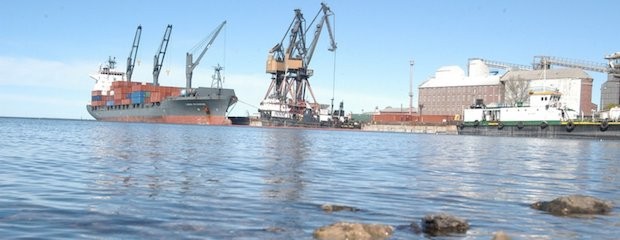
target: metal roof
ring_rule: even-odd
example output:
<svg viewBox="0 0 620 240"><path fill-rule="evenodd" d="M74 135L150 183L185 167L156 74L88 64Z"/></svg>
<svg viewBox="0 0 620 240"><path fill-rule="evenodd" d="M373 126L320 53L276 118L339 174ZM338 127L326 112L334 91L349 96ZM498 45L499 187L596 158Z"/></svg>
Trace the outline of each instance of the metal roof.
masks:
<svg viewBox="0 0 620 240"><path fill-rule="evenodd" d="M419 88L447 87L462 86L473 86L496 85L500 85L500 77L496 75L490 75L486 74L486 76L479 74L475 76L466 76L463 70L458 66L446 66L437 70L435 75L420 85ZM487 71L488 74L488 68Z"/></svg>
<svg viewBox="0 0 620 240"><path fill-rule="evenodd" d="M504 74L499 80L504 81L519 79L527 80L550 79L564 79L568 78L589 79L593 78L588 74L584 70L575 68L558 68L556 69L539 70L525 71L509 71Z"/></svg>

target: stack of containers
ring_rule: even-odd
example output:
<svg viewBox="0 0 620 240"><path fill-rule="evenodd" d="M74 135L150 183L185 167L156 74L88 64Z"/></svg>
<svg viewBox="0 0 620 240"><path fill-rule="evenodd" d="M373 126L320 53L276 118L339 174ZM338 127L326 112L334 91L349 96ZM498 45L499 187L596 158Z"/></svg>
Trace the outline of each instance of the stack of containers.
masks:
<svg viewBox="0 0 620 240"><path fill-rule="evenodd" d="M114 91L114 105L127 105L131 104L131 97L130 99L128 95L131 93L132 86L140 83L121 81L117 81L112 83L112 87L111 90Z"/></svg>
<svg viewBox="0 0 620 240"><path fill-rule="evenodd" d="M91 94L91 106L97 107L98 106L103 106L104 104L103 100L102 99L102 91L98 90L96 91L92 91Z"/></svg>
<svg viewBox="0 0 620 240"><path fill-rule="evenodd" d="M177 87L156 86L149 83L145 83L121 81L116 81L112 83L110 91L106 91L104 95L102 91L92 91L91 106L111 106L118 105L141 104L157 103L163 101L166 97L179 96L182 89Z"/></svg>
<svg viewBox="0 0 620 240"><path fill-rule="evenodd" d="M132 91L129 97L131 100L132 104L144 104L160 102L164 99L168 97L174 96L178 96L180 93L180 88L174 87L160 86L156 86L149 83L145 83L132 86Z"/></svg>

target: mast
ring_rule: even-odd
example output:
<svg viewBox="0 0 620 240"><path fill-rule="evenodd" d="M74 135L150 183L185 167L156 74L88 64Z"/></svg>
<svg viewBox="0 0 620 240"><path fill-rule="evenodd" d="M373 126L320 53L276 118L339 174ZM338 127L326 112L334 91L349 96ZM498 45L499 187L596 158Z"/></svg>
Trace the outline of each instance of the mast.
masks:
<svg viewBox="0 0 620 240"><path fill-rule="evenodd" d="M223 86L223 80L221 74L221 70L223 70L223 66L222 68L218 63L218 65L214 67L214 73L212 77L212 81L211 88L216 88L221 89Z"/></svg>

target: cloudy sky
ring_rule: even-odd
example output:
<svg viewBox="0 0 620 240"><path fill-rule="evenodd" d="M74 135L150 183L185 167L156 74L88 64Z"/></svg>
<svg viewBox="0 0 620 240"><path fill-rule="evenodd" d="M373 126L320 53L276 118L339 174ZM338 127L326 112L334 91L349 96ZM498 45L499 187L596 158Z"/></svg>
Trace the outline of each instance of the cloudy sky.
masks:
<svg viewBox="0 0 620 240"><path fill-rule="evenodd" d="M71 1L67 0L47 1L4 1L0 18L0 116L71 118L91 118L85 110L94 81L88 77L110 56L117 58L120 69L124 69L136 28L140 24L143 29L134 81L151 81L152 62L167 24L174 25L160 81L162 85L185 86L184 54L205 37L220 23L226 19L227 25L194 73L194 86L210 86L212 67L219 63L225 67L225 87L234 88L241 101L233 109L230 115L239 116L255 113L270 83L270 75L265 73L265 63L268 52L282 38L294 15L293 9L300 8L309 23L320 8L320 1L282 0L254 1L247 0L217 1ZM497 1L378 1L332 0L326 2L336 15L335 29L338 50L335 54L327 50L329 41L324 31L311 64L316 74L309 80L320 103L329 103L334 91L335 102L343 101L348 112L368 111L376 108L408 106L410 60L415 60L414 86L430 78L442 66L457 65L466 69L467 59L475 57L529 65L535 55L548 55L605 63L603 56L620 50L617 29L617 10L620 6L618 1ZM600 86L606 79L605 74L588 72L594 79L593 103L599 104Z"/></svg>

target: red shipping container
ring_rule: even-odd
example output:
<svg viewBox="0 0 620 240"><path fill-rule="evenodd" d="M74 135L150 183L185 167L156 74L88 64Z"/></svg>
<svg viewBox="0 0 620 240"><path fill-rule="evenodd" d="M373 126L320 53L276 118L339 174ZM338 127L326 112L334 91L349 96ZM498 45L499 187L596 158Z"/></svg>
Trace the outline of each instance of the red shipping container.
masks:
<svg viewBox="0 0 620 240"><path fill-rule="evenodd" d="M132 86L131 87L131 91L133 92L142 91L146 91L144 90L148 87L145 85L134 85Z"/></svg>
<svg viewBox="0 0 620 240"><path fill-rule="evenodd" d="M123 95L122 91L115 91L115 94L113 98L115 100L119 100L119 101L123 99L123 98L122 94Z"/></svg>

